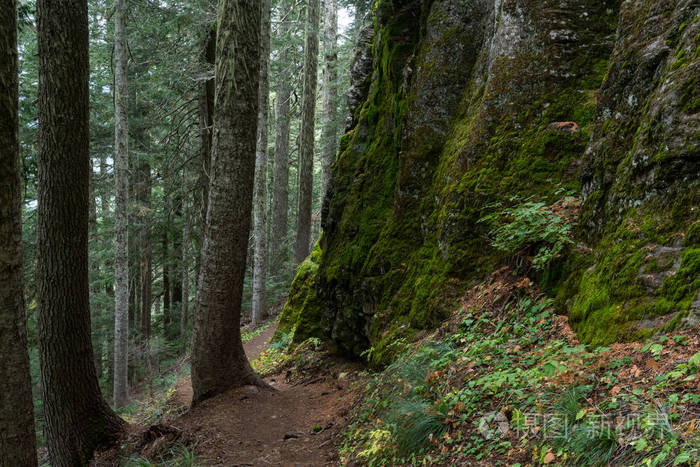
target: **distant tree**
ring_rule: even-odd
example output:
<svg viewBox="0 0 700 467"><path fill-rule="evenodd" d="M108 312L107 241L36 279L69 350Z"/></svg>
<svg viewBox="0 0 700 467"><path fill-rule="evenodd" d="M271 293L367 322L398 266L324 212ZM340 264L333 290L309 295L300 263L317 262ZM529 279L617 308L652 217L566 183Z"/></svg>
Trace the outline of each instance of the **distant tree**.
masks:
<svg viewBox="0 0 700 467"><path fill-rule="evenodd" d="M23 273L21 200L22 196L20 179L18 127L18 74L16 5L15 0L0 0L0 49L4 58L0 63L0 348L3 354L0 363L0 465L24 467L37 465L34 419L23 290Z"/></svg>
<svg viewBox="0 0 700 467"><path fill-rule="evenodd" d="M209 176L211 165L211 150L214 106L214 95L215 91L213 75L209 75L209 68L214 66L216 47L216 32L213 26L208 32L201 52L200 59L201 63L207 68L207 73L204 78L200 81L198 101L199 107L200 153L200 184L201 198L200 202L201 206L201 224L204 225L206 218L206 213L208 204L208 191L210 179Z"/></svg>
<svg viewBox="0 0 700 467"><path fill-rule="evenodd" d="M259 99L257 140L255 172L254 215L253 237L254 241L253 279L253 291L251 316L253 325L257 325L265 318L266 310L266 289L268 258L267 233L267 213L268 207L267 184L268 117L269 95L270 18L271 12L270 0L261 0L261 29Z"/></svg>
<svg viewBox="0 0 700 467"><path fill-rule="evenodd" d="M126 29L127 7L127 0L117 0L115 4L114 19L114 82L115 140L115 179L116 183L115 232L115 298L114 365L113 397L115 407L123 407L128 402L128 362L129 286L128 239L128 200L129 196L128 183L129 166L128 139L127 51L127 33Z"/></svg>
<svg viewBox="0 0 700 467"><path fill-rule="evenodd" d="M51 0L38 0L36 4L37 18L39 70L38 111L38 209L37 286L39 347L42 393L48 453L51 465L57 467L87 465L95 449L116 440L125 428L125 424L109 407L102 397L96 376L90 333L90 316L88 272L89 162L89 79L87 1L58 2Z"/></svg>
<svg viewBox="0 0 700 467"><path fill-rule="evenodd" d="M281 65L281 71L277 77L276 98L276 131L274 155L274 172L273 199L270 241L270 250L272 258L272 267L277 270L286 259L287 253L286 245L288 217L289 189L289 146L291 117L290 112L290 103L292 90L291 77L287 63L289 59L288 45L284 44L280 50L278 60ZM288 21L282 21L278 29L278 35L285 36L289 29Z"/></svg>
<svg viewBox="0 0 700 467"><path fill-rule="evenodd" d="M295 259L297 263L302 262L309 254L311 235L313 192L313 166L315 139L315 117L319 44L320 0L308 0L305 42L304 79L302 101L302 121L299 172L297 221L295 251Z"/></svg>
<svg viewBox="0 0 700 467"><path fill-rule="evenodd" d="M258 85L260 69L260 3L243 0L220 0L218 8L216 50L216 89L209 196L196 303L192 349L192 365L193 405L233 387L248 384L264 384L253 371L245 355L240 335L240 315L247 249L250 230L254 177L258 111Z"/></svg>
<svg viewBox="0 0 700 467"><path fill-rule="evenodd" d="M338 59L337 42L337 13L338 7L337 0L325 0L323 46L324 64L322 78L322 107L323 111L322 118L322 157L321 189L320 196L323 203L331 176L331 167L336 155L337 129L336 121L337 117L337 63Z"/></svg>
<svg viewBox="0 0 700 467"><path fill-rule="evenodd" d="M190 224L190 214L188 184L188 173L187 160L183 165L182 205L183 215L182 248L182 256L181 260L182 268L181 286L182 292L182 307L180 327L180 338L184 338L188 329L189 317L189 291L190 287L189 274L189 262Z"/></svg>

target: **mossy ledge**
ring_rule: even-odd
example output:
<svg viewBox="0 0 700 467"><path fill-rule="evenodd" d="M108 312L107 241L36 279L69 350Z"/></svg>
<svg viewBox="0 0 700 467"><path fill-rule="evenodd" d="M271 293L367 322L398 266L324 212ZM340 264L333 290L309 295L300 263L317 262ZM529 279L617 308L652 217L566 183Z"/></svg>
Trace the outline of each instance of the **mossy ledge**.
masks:
<svg viewBox="0 0 700 467"><path fill-rule="evenodd" d="M699 69L697 13L684 1L571 0L564 9L559 0L425 0L382 0L375 6L372 80L363 104L355 111L356 126L344 136L334 168L331 195L323 213L324 234L311 258L301 265L282 316L281 329L295 329L294 336L321 336L333 342L341 354L357 357L370 348L370 364L381 365L391 361L397 340L411 337L441 321L460 294L507 260L489 245L481 219L495 202L508 202L514 195L552 203L562 188L584 198L577 244L550 273L537 278L572 322L585 343L600 344L637 337L690 320L699 305L698 215L700 168L697 95ZM552 122L577 122L577 131L558 131Z"/></svg>

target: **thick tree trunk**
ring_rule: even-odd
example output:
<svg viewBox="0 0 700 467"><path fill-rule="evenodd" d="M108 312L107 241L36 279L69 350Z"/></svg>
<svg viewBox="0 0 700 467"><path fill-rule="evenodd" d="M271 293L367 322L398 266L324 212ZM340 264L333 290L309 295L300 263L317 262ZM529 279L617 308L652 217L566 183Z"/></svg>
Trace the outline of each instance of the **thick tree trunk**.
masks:
<svg viewBox="0 0 700 467"><path fill-rule="evenodd" d="M258 122L255 168L254 217L254 226L253 230L254 242L252 316L252 325L259 325L266 316L266 288L268 259L267 252L267 206L268 202L267 189L267 165L268 131L269 83L270 27L270 0L261 0L261 23L260 66Z"/></svg>
<svg viewBox="0 0 700 467"><path fill-rule="evenodd" d="M79 0L67 3L48 0L38 0L36 4L38 28L39 81L38 102L39 125L38 136L38 233L37 278L39 348L41 364L41 382L48 452L51 465L57 467L87 465L95 449L116 440L125 428L124 422L113 413L102 397L96 376L90 334L90 321L88 271L89 159L89 89L87 0Z"/></svg>
<svg viewBox="0 0 700 467"><path fill-rule="evenodd" d="M307 22L305 40L304 80L302 102L302 119L299 172L295 259L298 264L308 256L311 238L311 225L313 185L314 134L318 61L320 9L320 0L309 0L307 8Z"/></svg>
<svg viewBox="0 0 700 467"><path fill-rule="evenodd" d="M18 71L16 9L15 0L0 0L0 49L3 57L0 61L0 346L3 355L0 359L0 437L0 465L27 467L37 465L35 432L27 338L26 321L23 292L23 260L21 238L21 188L19 162L18 121Z"/></svg>
<svg viewBox="0 0 700 467"><path fill-rule="evenodd" d="M128 337L129 285L128 242L128 181L129 161L128 157L127 78L127 36L126 25L127 7L126 0L116 0L114 16L115 27L114 34L115 124L115 171L116 193L115 222L115 322L114 351L114 379L113 390L114 406L123 407L128 401Z"/></svg>
<svg viewBox="0 0 700 467"><path fill-rule="evenodd" d="M323 112L322 141L323 147L322 151L321 206L326 196L331 175L331 169L336 153L337 125L337 69L337 0L325 0L324 23L324 35L323 48L325 64L322 77L322 102Z"/></svg>
<svg viewBox="0 0 700 467"><path fill-rule="evenodd" d="M219 0L216 48L216 90L211 177L205 235L202 250L202 261L198 285L192 346L192 365L193 405L233 387L248 384L264 384L251 368L244 351L240 333L240 316L248 237L251 225L251 212L255 167L260 59L260 7L258 3L241 0Z"/></svg>
<svg viewBox="0 0 700 467"><path fill-rule="evenodd" d="M288 209L289 197L289 154L291 78L288 69L285 65L288 61L288 50L285 46L280 52L279 61L283 66L278 81L276 93L276 132L274 162L274 180L271 235L270 236L270 250L272 257L272 266L276 271L288 259L287 242ZM280 34L285 35L288 27L285 22L280 27Z"/></svg>

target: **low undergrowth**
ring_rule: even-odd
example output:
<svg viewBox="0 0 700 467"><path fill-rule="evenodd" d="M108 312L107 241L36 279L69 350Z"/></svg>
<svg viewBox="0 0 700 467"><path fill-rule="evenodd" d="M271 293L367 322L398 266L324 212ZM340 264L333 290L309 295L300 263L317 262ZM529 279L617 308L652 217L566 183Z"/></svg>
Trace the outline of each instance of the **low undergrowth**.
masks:
<svg viewBox="0 0 700 467"><path fill-rule="evenodd" d="M551 301L542 297L527 279L517 278L501 270L468 294L461 309L436 333L415 346L405 344L403 354L383 372L372 375L364 389L364 400L354 415L354 423L347 429L340 451L342 463L358 462L364 465L430 464L439 465L696 465L700 460L700 402L698 370L700 363L700 338L696 330L658 336L646 343L615 344L609 348L588 349L579 343L564 317L555 315Z"/></svg>
<svg viewBox="0 0 700 467"><path fill-rule="evenodd" d="M202 465L197 460L193 452L185 446L181 444L176 443L163 450L153 459L149 459L141 457L137 458L132 457L127 459L120 464L123 467L168 467L172 466L185 467L196 467Z"/></svg>

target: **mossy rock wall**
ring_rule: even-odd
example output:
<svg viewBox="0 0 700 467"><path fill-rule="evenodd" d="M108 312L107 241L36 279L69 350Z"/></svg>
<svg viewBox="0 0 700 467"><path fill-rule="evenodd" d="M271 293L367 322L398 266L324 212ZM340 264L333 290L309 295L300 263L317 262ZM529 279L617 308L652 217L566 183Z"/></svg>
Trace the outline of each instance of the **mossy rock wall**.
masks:
<svg viewBox="0 0 700 467"><path fill-rule="evenodd" d="M700 220L700 98L698 94L700 70L700 9L695 1L625 1L621 9L616 44L611 56L606 78L599 91L596 117L581 176L583 194L586 200L583 222L588 235L586 240L595 246L590 267L583 272L580 282L567 292L571 321L584 341L603 345L621 338L641 337L663 327L697 323L700 310L700 262L698 256Z"/></svg>
<svg viewBox="0 0 700 467"><path fill-rule="evenodd" d="M355 110L355 127L342 138L328 203L324 206L318 266L311 276L302 265L303 281L295 280L284 318L319 315L318 330L344 353L355 357L372 346L372 364L389 362L399 339L436 325L466 288L503 263L503 256L490 248L481 219L493 203L519 196L554 202L559 188L581 192L586 198L579 246L548 281L549 289L589 343L630 337L629 327L618 325L689 309L699 286L692 244L697 245L698 158L697 147L697 20L689 2L586 0L382 0L376 5L370 85L363 104ZM639 219L639 231L660 232L647 238L632 228L619 243L617 230ZM659 37L669 42L663 59L647 57ZM623 280L633 283L622 296L615 282L626 267L635 273ZM627 304L632 294L654 309L653 316ZM575 120L580 131L556 131L549 124ZM642 247L654 244L657 261L638 255ZM300 307L299 294L309 294L315 305L308 311ZM656 15L665 17L650 29L641 26ZM633 107L626 108L628 87L635 96ZM654 291L643 283L660 282Z"/></svg>

